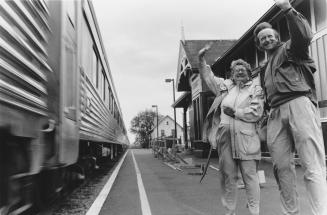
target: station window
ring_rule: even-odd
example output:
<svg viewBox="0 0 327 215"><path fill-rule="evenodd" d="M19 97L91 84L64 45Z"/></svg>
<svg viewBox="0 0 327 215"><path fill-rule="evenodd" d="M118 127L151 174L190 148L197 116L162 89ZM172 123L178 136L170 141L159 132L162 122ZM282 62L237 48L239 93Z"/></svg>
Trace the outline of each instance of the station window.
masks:
<svg viewBox="0 0 327 215"><path fill-rule="evenodd" d="M169 125L169 123L170 122L166 121L166 125Z"/></svg>
<svg viewBox="0 0 327 215"><path fill-rule="evenodd" d="M175 135L175 129L171 129L171 136L174 137Z"/></svg>
<svg viewBox="0 0 327 215"><path fill-rule="evenodd" d="M161 135L162 137L165 136L165 130L161 130Z"/></svg>
<svg viewBox="0 0 327 215"><path fill-rule="evenodd" d="M201 123L200 119L201 121L200 112L200 97L196 98L193 102L194 118L194 128L195 140L200 140L201 138Z"/></svg>

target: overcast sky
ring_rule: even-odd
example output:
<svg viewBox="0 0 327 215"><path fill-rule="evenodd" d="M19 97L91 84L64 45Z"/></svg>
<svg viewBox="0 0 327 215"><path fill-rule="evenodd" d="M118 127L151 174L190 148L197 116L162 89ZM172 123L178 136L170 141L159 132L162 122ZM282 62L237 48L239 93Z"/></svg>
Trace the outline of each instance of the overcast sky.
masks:
<svg viewBox="0 0 327 215"><path fill-rule="evenodd" d="M245 33L273 4L274 0L156 0L92 0L98 21L114 82L122 110L124 122L128 131L131 144L134 140L134 135L129 134L130 122L137 113L146 109L151 109L151 105L158 105L160 114L173 116L173 110L171 106L173 102L172 84L163 81L167 78L176 78L179 45L181 38L181 26L184 25L185 39L237 39ZM182 125L182 111L177 108L177 122ZM181 93L175 93L177 99Z"/></svg>

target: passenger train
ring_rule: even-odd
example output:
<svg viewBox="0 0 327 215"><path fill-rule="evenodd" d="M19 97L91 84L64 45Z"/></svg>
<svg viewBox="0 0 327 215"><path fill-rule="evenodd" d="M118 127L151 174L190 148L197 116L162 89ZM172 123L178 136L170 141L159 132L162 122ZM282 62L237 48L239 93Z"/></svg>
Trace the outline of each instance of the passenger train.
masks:
<svg viewBox="0 0 327 215"><path fill-rule="evenodd" d="M41 208L43 204L60 193L72 180L84 178L88 171L98 167L98 160L105 157L113 159L126 149L129 142L112 76L92 4L90 0L68 1L34 0L5 0L0 2L0 136L0 214L20 214L36 208Z"/></svg>

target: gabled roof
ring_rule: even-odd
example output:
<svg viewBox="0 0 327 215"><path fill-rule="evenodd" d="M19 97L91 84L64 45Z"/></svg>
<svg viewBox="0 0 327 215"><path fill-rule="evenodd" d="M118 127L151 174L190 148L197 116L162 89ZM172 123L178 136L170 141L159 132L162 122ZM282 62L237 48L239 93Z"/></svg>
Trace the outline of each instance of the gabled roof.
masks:
<svg viewBox="0 0 327 215"><path fill-rule="evenodd" d="M211 44L211 47L208 51L206 55L206 60L209 65L213 64L219 57L225 53L225 51L229 49L237 40L186 40L184 41L180 41L179 55L177 71L176 83L177 91L190 91L191 89L189 82L189 79L192 74L198 72L198 53L201 49L205 47L206 44Z"/></svg>
<svg viewBox="0 0 327 215"><path fill-rule="evenodd" d="M237 40L185 40L182 44L184 48L187 58L188 59L192 69L194 68L198 68L198 52L207 44L212 44L211 47L206 54L206 58L207 64L211 65L212 64L232 46Z"/></svg>

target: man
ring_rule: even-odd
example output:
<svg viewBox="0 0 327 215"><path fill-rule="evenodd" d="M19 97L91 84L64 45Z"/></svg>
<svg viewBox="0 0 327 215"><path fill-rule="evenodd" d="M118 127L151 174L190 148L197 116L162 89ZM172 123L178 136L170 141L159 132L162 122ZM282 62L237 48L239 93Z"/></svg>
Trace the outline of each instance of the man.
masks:
<svg viewBox="0 0 327 215"><path fill-rule="evenodd" d="M326 174L325 153L320 121L317 108L316 93L313 75L315 68L313 60L310 58L308 48L312 38L312 33L309 25L305 18L293 8L288 0L275 0L276 4L283 12L288 23L290 38L287 42L281 42L279 35L268 23L262 23L258 25L254 31L254 35L256 44L259 49L266 51L268 57L268 61L264 73L264 86L268 103L271 109L270 109L267 127L267 143L272 157L275 176L280 189L282 208L284 214L299 214L298 196L296 190L296 175L293 155L296 148L304 170L304 180L313 214L318 215L326 215L327 196Z"/></svg>

